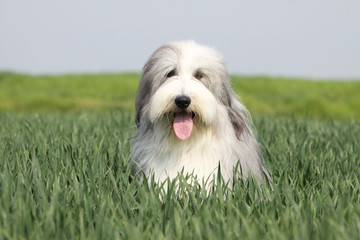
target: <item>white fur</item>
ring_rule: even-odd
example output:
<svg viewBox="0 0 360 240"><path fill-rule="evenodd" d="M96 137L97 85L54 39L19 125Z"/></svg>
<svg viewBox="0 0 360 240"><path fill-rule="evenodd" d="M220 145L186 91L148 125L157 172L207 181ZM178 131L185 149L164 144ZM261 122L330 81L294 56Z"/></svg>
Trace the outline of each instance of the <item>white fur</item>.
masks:
<svg viewBox="0 0 360 240"><path fill-rule="evenodd" d="M197 44L192 41L172 43L165 45L154 52L145 66L136 101L138 129L134 136L135 142L132 152L132 158L134 162L134 175L139 175L142 171L147 176L154 174L157 181L163 181L168 178L173 179L183 170L185 174L193 173L200 182L210 179L217 174L217 169L220 163L222 177L227 181L232 181L234 167L239 162L241 166L243 176L247 179L249 172L265 182L267 173L261 162L261 156L256 139L251 128L251 121L244 105L238 100L232 90L224 62L219 54L211 48ZM180 111L174 101L176 97L181 95L191 97L191 103L186 111L195 113L193 132L188 140L183 141L177 138L172 128L173 113ZM172 69L176 69L176 75L169 78L165 77ZM204 78L200 79L195 78L195 74L200 71Z"/></svg>

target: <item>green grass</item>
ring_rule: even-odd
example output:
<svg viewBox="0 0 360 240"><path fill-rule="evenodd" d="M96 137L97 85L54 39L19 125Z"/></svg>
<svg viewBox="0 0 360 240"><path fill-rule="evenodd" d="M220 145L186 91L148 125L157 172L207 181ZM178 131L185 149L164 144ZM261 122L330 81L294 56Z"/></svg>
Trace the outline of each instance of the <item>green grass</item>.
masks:
<svg viewBox="0 0 360 240"><path fill-rule="evenodd" d="M134 105L134 100L140 76L139 74L94 74L72 75L44 76L34 76L9 73L0 73L0 110L16 112L41 112L58 111L63 112L87 110L103 111L112 110L132 110Z"/></svg>
<svg viewBox="0 0 360 240"><path fill-rule="evenodd" d="M45 76L34 76L2 72L0 76L0 239L202 239L358 239L360 235L360 110L360 81L331 82L261 77L232 77L234 89L240 95L254 117L265 160L273 179L273 192L267 187L262 190L252 181L245 183L237 179L234 189L229 192L220 180L208 196L198 185L192 187L183 182L175 190L173 182L169 184L168 194L164 194L159 186L138 185L128 181L131 143L130 139L135 130L134 117L134 100L140 74L96 74Z"/></svg>
<svg viewBox="0 0 360 240"><path fill-rule="evenodd" d="M87 110L101 112L112 110L121 110L134 111L134 101L140 74L103 74L44 76L33 76L2 72L0 76L0 110L16 112L41 112L58 111L63 112ZM317 81L262 77L243 77L233 76L232 80L235 91L239 94L251 113L258 113L276 116L329 119L330 118L345 119L352 118L360 121L360 81Z"/></svg>
<svg viewBox="0 0 360 240"><path fill-rule="evenodd" d="M110 111L104 114L83 112L63 114L57 113L38 114L28 113L0 113L0 239L218 239L358 239L360 235L360 165L359 154L360 124L354 121L310 120L255 115L254 119L263 149L265 161L273 177L273 193L268 188L256 194L258 187L251 181L247 183L237 182L233 191L225 191L221 184L216 185L214 191L208 196L197 186L192 188L182 183L178 192L170 185L168 195L159 196L159 187L140 186L136 195L136 184L128 182L129 170L130 137L135 130L133 112Z"/></svg>

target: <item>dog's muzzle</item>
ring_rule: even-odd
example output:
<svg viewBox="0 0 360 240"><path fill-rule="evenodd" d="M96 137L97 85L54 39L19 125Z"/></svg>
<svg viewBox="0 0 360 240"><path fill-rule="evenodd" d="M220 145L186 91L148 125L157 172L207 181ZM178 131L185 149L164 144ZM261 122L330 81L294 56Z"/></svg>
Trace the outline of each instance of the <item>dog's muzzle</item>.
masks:
<svg viewBox="0 0 360 240"><path fill-rule="evenodd" d="M176 97L174 101L176 106L181 110L180 112L176 112L174 116L173 127L175 133L177 137L181 140L185 140L189 138L192 132L193 128L193 118L194 114L191 112L187 112L186 110L189 106L191 103L191 98L187 96L183 95Z"/></svg>

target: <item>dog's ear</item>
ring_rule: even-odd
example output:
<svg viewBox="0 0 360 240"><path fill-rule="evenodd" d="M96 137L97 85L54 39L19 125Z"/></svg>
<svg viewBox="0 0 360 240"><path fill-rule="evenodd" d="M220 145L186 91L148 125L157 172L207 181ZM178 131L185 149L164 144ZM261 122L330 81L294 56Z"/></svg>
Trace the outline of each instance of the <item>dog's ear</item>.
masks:
<svg viewBox="0 0 360 240"><path fill-rule="evenodd" d="M222 101L222 102L227 108L228 115L232 125L233 126L236 137L240 140L241 135L244 133L250 133L250 130L247 121L248 114L246 108L238 101L236 96L231 87L224 84L223 87L223 92L224 96L221 97Z"/></svg>
<svg viewBox="0 0 360 240"><path fill-rule="evenodd" d="M152 61L149 60L145 66L144 67L142 77L140 81L137 94L135 103L136 113L136 117L135 121L137 125L138 128L140 124L140 120L144 111L145 106L149 103L150 98L152 89L152 79L153 77L149 72L152 65Z"/></svg>
<svg viewBox="0 0 360 240"><path fill-rule="evenodd" d="M145 105L149 102L151 93L151 84L150 79L149 79L144 75L141 80L139 86L135 104L136 110L136 117L135 121L137 125L139 128L140 120L144 111L144 109Z"/></svg>
<svg viewBox="0 0 360 240"><path fill-rule="evenodd" d="M229 118L233 127L237 138L240 140L241 135L245 132L249 132L249 129L245 119L244 115L241 111L241 110L230 107L229 109L228 107L228 112Z"/></svg>

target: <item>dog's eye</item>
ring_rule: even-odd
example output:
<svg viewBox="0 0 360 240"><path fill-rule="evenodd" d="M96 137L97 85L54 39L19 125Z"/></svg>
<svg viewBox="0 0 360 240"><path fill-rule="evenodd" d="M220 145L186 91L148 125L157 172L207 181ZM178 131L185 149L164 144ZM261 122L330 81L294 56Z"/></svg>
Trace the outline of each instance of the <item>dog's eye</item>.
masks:
<svg viewBox="0 0 360 240"><path fill-rule="evenodd" d="M204 77L203 73L199 72L196 72L194 76L196 79L200 80Z"/></svg>
<svg viewBox="0 0 360 240"><path fill-rule="evenodd" d="M176 72L175 70L171 70L171 71L167 73L166 78L170 78L174 76L175 76Z"/></svg>

